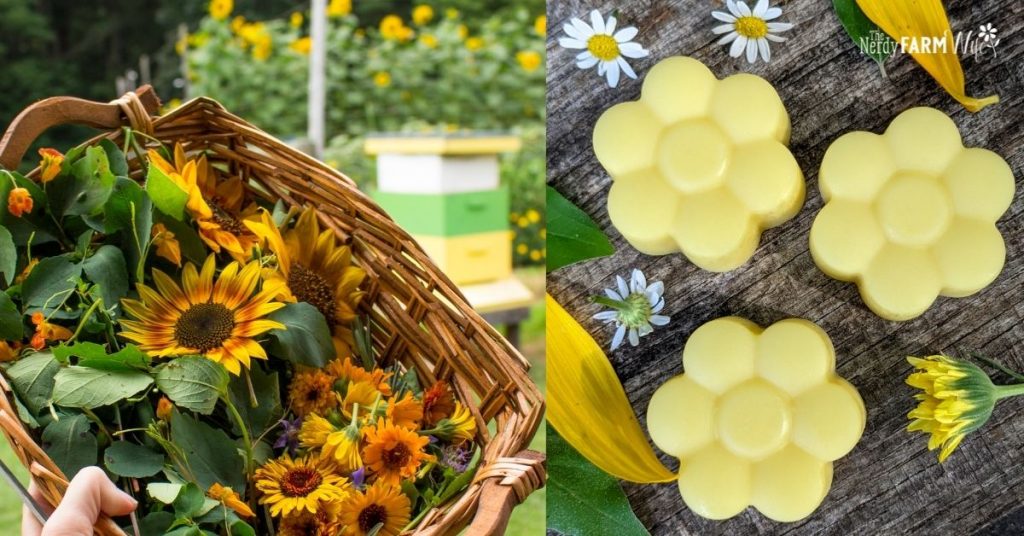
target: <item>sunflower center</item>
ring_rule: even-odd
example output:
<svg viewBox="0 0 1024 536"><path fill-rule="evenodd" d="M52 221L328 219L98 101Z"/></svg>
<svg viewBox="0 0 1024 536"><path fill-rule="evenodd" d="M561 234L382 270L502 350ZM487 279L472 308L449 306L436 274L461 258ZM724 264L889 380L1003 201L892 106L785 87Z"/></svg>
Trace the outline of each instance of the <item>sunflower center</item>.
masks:
<svg viewBox="0 0 1024 536"><path fill-rule="evenodd" d="M368 532L379 524L384 524L387 520L387 509L383 506L375 503L367 506L361 511L358 518L359 528L364 532Z"/></svg>
<svg viewBox="0 0 1024 536"><path fill-rule="evenodd" d="M210 206L213 216L213 220L223 229L237 236L249 233L248 229L219 204L216 201L208 200L208 205Z"/></svg>
<svg viewBox="0 0 1024 536"><path fill-rule="evenodd" d="M309 468L295 468L286 472L281 481L281 489L284 495L290 497L304 497L309 495L319 487L323 480L322 475L316 470Z"/></svg>
<svg viewBox="0 0 1024 536"><path fill-rule="evenodd" d="M600 60L605 61L611 61L616 59L619 55L619 50L618 43L611 35L597 34L589 38L587 42L587 48L590 53Z"/></svg>
<svg viewBox="0 0 1024 536"><path fill-rule="evenodd" d="M408 463L411 457L411 453L408 448L404 443L399 443L394 448L384 451L382 456L385 466L392 468L402 468Z"/></svg>
<svg viewBox="0 0 1024 536"><path fill-rule="evenodd" d="M303 301L312 305L323 314L329 326L333 326L335 322L335 316L334 312L335 306L333 289L326 279L316 272L307 268L301 264L295 263L291 268L288 280L288 286L299 301Z"/></svg>
<svg viewBox="0 0 1024 536"><path fill-rule="evenodd" d="M216 303L201 303L192 306L181 315L175 325L175 338L180 346L197 349L200 353L205 353L222 345L231 335L235 326L234 314L222 304Z"/></svg>
<svg viewBox="0 0 1024 536"><path fill-rule="evenodd" d="M767 35L768 31L767 23L763 19L752 16L739 17L735 24L735 29L737 33L745 37L753 39L763 38Z"/></svg>

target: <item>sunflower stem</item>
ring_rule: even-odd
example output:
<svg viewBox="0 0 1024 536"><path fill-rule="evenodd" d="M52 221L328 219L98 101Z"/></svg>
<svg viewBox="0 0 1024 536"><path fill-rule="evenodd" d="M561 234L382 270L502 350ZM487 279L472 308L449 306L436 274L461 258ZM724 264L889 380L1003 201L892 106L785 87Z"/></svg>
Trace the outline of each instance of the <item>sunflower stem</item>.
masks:
<svg viewBox="0 0 1024 536"><path fill-rule="evenodd" d="M1024 383L1019 384L1003 385L995 386L995 396L997 400L1017 396L1024 395Z"/></svg>
<svg viewBox="0 0 1024 536"><path fill-rule="evenodd" d="M95 300L82 317L72 336L68 341L68 343L74 342L77 338L87 322L91 318L95 311L103 302L102 298Z"/></svg>
<svg viewBox="0 0 1024 536"><path fill-rule="evenodd" d="M255 408L259 407L259 403L257 397L251 377L250 370L246 367L244 375L249 395L250 408Z"/></svg>
<svg viewBox="0 0 1024 536"><path fill-rule="evenodd" d="M228 396L222 396L221 398L224 402L229 414L241 430L246 457L245 464L247 479L251 479L253 471L254 459L254 453L250 435L247 425L235 406L233 405Z"/></svg>

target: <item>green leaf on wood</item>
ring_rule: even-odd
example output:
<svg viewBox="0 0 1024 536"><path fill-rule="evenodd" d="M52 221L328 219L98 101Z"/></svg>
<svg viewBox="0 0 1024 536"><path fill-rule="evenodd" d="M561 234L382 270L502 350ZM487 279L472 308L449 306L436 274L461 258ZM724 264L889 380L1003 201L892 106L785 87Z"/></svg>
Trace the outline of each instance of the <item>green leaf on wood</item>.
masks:
<svg viewBox="0 0 1024 536"><path fill-rule="evenodd" d="M81 274L81 266L75 263L66 255L43 258L29 274L22 286L22 301L26 313L41 311L47 316L60 306L71 294L76 286Z"/></svg>
<svg viewBox="0 0 1024 536"><path fill-rule="evenodd" d="M161 453L155 452L143 446L125 441L116 441L105 450L103 457L104 464L109 471L118 476L134 478L143 478L155 475L163 468L165 456Z"/></svg>
<svg viewBox="0 0 1024 536"><path fill-rule="evenodd" d="M179 221L184 220L184 210L188 200L188 194L177 185L173 180L160 170L157 166L150 164L148 167L147 178L145 186L146 191L155 206L163 213Z"/></svg>
<svg viewBox="0 0 1024 536"><path fill-rule="evenodd" d="M587 259L606 256L614 253L614 248L606 236L589 216L549 186L547 190L547 245L547 271L551 272L567 265Z"/></svg>
<svg viewBox="0 0 1024 536"><path fill-rule="evenodd" d="M271 353L299 364L320 368L336 356L335 350L327 323L323 315L311 304L304 302L291 303L269 315L269 319L282 323L287 327L283 330L277 329L269 332L274 341L270 346Z"/></svg>
<svg viewBox="0 0 1024 536"><path fill-rule="evenodd" d="M18 398L33 415L38 415L41 410L47 406L52 395L55 381L55 376L60 367L58 361L48 351L29 355L17 361L6 370L6 375L11 381L12 388Z"/></svg>
<svg viewBox="0 0 1024 536"><path fill-rule="evenodd" d="M240 494L244 494L246 484L243 459L238 450L235 443L224 431L212 427L191 417L180 411L174 410L171 420L171 439L182 451L184 455L180 460L175 456L174 462L179 472L199 485L201 489L207 489L216 482L229 487Z"/></svg>
<svg viewBox="0 0 1024 536"><path fill-rule="evenodd" d="M124 256L119 248L111 245L103 245L91 256L82 262L82 268L90 281L99 285L104 309L110 310L119 311L121 307L120 300L128 293L129 287L128 272Z"/></svg>
<svg viewBox="0 0 1024 536"><path fill-rule="evenodd" d="M213 412L218 399L227 392L229 377L223 366L203 357L180 357L161 366L156 375L156 385L163 392L177 405L201 414L208 415Z"/></svg>
<svg viewBox="0 0 1024 536"><path fill-rule="evenodd" d="M634 514L617 480L591 464L576 451L547 424L547 441L549 480L547 521L549 527L569 536L642 536L650 535Z"/></svg>
<svg viewBox="0 0 1024 536"><path fill-rule="evenodd" d="M97 439L90 429L90 423L87 417L81 414L62 416L48 425L43 432L42 439L46 452L68 478L72 479L79 470L88 466L95 465L97 458Z"/></svg>
<svg viewBox="0 0 1024 536"><path fill-rule="evenodd" d="M53 392L53 402L59 406L87 408L91 409L111 404L133 396L150 386L154 379L144 372L138 371L106 370L80 366L70 366L57 371Z"/></svg>
<svg viewBox="0 0 1024 536"><path fill-rule="evenodd" d="M0 282L9 285L13 283L14 279L17 275L17 252L12 235L8 229L0 224L0 277Z"/></svg>
<svg viewBox="0 0 1024 536"><path fill-rule="evenodd" d="M833 0L833 5L840 22L849 36L862 52L874 60L884 72L883 64L895 49L896 43L866 16L854 0Z"/></svg>
<svg viewBox="0 0 1024 536"><path fill-rule="evenodd" d="M21 340L24 336L24 327L21 314L14 302L6 292L0 291L0 339L10 341Z"/></svg>

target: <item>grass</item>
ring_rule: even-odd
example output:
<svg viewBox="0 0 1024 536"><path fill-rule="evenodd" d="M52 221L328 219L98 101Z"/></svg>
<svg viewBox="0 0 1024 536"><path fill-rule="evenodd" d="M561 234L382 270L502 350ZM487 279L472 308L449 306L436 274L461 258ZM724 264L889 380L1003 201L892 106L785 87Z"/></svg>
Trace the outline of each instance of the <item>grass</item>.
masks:
<svg viewBox="0 0 1024 536"><path fill-rule="evenodd" d="M538 299L537 303L531 308L531 314L522 327L522 351L532 364L530 375L544 393L545 388L544 303L542 299L544 290L544 272L542 268L517 270L517 274L534 292ZM542 488L533 493L525 502L513 511L507 532L507 536L540 536L545 534L546 511L545 506L546 489ZM0 486L0 534L18 534L20 530L21 514L21 502L16 492L3 482ZM28 474L6 441L0 440L0 458L27 486ZM545 452L545 430L542 424L530 445L530 449Z"/></svg>

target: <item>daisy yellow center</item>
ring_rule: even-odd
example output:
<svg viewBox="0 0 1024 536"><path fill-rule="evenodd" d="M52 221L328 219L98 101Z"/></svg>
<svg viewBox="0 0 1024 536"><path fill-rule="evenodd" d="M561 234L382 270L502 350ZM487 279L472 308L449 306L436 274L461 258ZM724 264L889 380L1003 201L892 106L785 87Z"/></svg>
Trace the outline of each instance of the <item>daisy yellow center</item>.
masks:
<svg viewBox="0 0 1024 536"><path fill-rule="evenodd" d="M619 55L619 49L618 44L611 35L598 34L589 38L587 42L587 50L594 56L600 60L605 61L611 61L616 59Z"/></svg>
<svg viewBox="0 0 1024 536"><path fill-rule="evenodd" d="M303 301L312 305L323 314L329 326L334 324L334 311L335 307L333 290L326 279L315 271L311 270L300 264L296 263L291 268L288 280L288 286L299 301Z"/></svg>
<svg viewBox="0 0 1024 536"><path fill-rule="evenodd" d="M384 451L382 456L385 466L392 468L402 468L408 463L411 457L411 453L406 445L402 443L399 443L392 449Z"/></svg>
<svg viewBox="0 0 1024 536"><path fill-rule="evenodd" d="M180 345L189 348L194 348L204 353L220 346L230 337L235 326L234 314L222 304L216 303L201 303L192 306L179 317L174 327L175 338Z"/></svg>
<svg viewBox="0 0 1024 536"><path fill-rule="evenodd" d="M764 38L768 32L767 22L760 18L752 16L739 17L735 24L735 31L742 36L752 39Z"/></svg>
<svg viewBox="0 0 1024 536"><path fill-rule="evenodd" d="M286 472L281 481L281 489L284 495L290 497L303 497L307 496L317 489L323 481L323 478L318 471L310 468L296 468Z"/></svg>
<svg viewBox="0 0 1024 536"><path fill-rule="evenodd" d="M387 519L387 512L386 508L378 504L370 504L361 511L358 518L359 528L364 532L368 532L378 525L386 523Z"/></svg>

